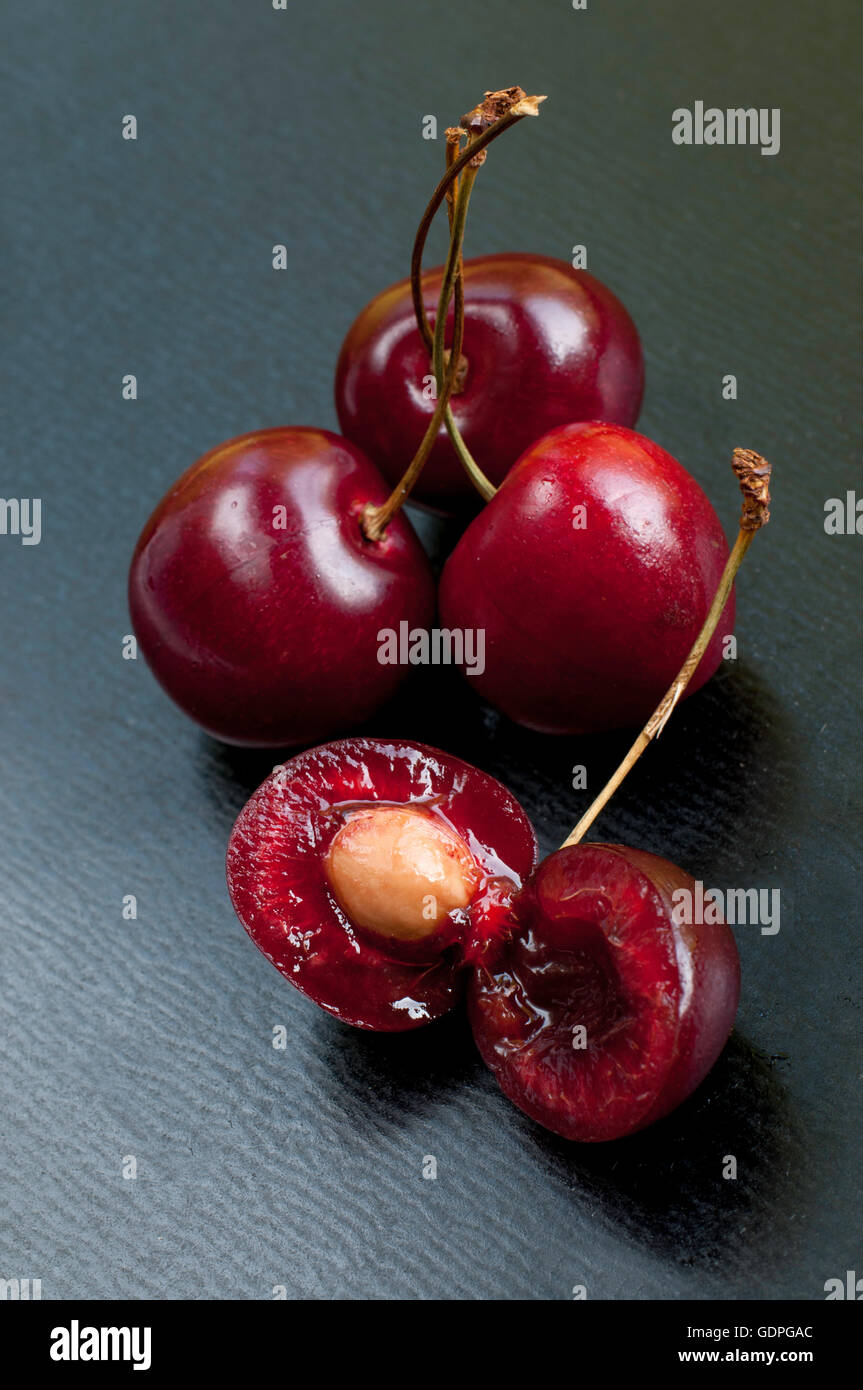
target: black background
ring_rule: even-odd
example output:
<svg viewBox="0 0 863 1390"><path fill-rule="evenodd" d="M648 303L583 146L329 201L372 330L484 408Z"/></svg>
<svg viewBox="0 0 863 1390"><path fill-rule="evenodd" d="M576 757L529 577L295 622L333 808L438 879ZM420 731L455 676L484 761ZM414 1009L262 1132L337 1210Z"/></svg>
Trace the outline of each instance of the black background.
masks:
<svg viewBox="0 0 863 1390"><path fill-rule="evenodd" d="M3 863L2 1277L41 1278L43 1297L267 1298L278 1284L292 1297L568 1298L577 1283L593 1298L823 1298L824 1280L863 1266L855 1209L860 1140L859 840L861 537L824 535L824 500L863 483L859 466L859 182L854 163L863 115L855 51L862 30L849 2L594 0L580 13L565 0L292 2L281 14L266 0L123 0L71 4L33 0L14 9L2 60L5 145L3 495L43 498L42 544L0 536L0 736ZM373 293L406 273L413 229L443 163L443 143L421 139L422 116L435 113L441 130L490 88L516 83L550 95L539 121L522 123L492 150L473 199L466 254L517 249L567 257L575 243L631 310L645 342L649 383L640 425L697 475L733 535L739 503L727 461L736 443L762 450L775 462L774 522L756 542L738 583L740 657L680 711L600 821L598 833L667 855L710 885L781 888L781 933L738 928L744 983L737 1031L712 1076L692 1101L656 1129L611 1146L575 1149L537 1129L499 1095L459 1017L403 1039L366 1036L336 1024L284 983L246 938L227 901L222 857L234 815L277 758L225 751L172 708L141 662L123 661L126 567L141 524L174 477L215 442L257 427L289 423L335 427L331 371L346 327ZM373 728L435 742L498 774L524 801L549 851L588 804L570 785L572 765L584 762L595 793L630 736L568 741L528 735L483 710L454 675L427 673ZM674 146L670 112L695 102L782 108L781 152ZM288 273L271 270L274 243L288 245ZM738 375L739 400L722 401L721 377ZM120 399L125 373L138 375L139 400ZM124 114L138 116L138 142L120 138ZM123 894L138 896L138 921L121 919ZM722 1181L724 1155L738 1157L738 1181ZM421 1179L423 1155L437 1157L438 1180ZM123 1156L137 1156L138 1180L122 1179ZM276 1024L288 1027L287 1051L271 1047Z"/></svg>

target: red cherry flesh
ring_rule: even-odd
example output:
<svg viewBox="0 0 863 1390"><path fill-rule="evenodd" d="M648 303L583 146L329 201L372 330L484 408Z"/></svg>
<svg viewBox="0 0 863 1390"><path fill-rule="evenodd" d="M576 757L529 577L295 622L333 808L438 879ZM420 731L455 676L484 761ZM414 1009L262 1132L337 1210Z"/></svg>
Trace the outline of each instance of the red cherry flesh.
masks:
<svg viewBox="0 0 863 1390"><path fill-rule="evenodd" d="M695 884L688 874L660 857L618 845L582 844L561 849L545 860L512 904L513 933L472 977L469 986L469 1012L478 1049L508 1098L540 1124L565 1138L585 1142L619 1139L669 1114L701 1083L721 1052L733 1024L739 996L739 961L733 935L726 924L678 924L673 894L682 888L694 896Z"/></svg>
<svg viewBox="0 0 863 1390"><path fill-rule="evenodd" d="M578 734L644 723L672 683L702 627L729 554L719 519L698 483L670 454L648 439L622 427L598 422L565 426L537 441L523 456L493 498L467 528L444 567L439 592L440 617L444 628L485 630L485 670L470 676L471 686L517 723L548 734ZM734 594L685 694L698 690L719 666L724 636L734 631Z"/></svg>
<svg viewBox="0 0 863 1390"><path fill-rule="evenodd" d="M493 483L499 484L520 454L549 429L577 420L602 419L630 426L637 420L643 391L643 359L637 331L624 306L600 281L558 259L508 252L464 261L465 319L463 355L468 364L464 388L450 399L454 417L475 460ZM435 404L424 387L432 371L428 353L416 325L408 280L380 293L362 312L345 337L336 372L336 403L341 431L363 449L393 484L401 477L429 423ZM444 511L462 508L476 497L443 427L412 496L413 500ZM439 267L423 275L423 299L433 327L442 273Z"/></svg>
<svg viewBox="0 0 863 1390"><path fill-rule="evenodd" d="M235 912L256 945L291 983L340 1020L365 1029L400 1031L420 1027L447 1012L462 997L466 961L481 958L493 932L503 928L509 901L536 864L536 841L530 822L514 797L493 778L455 757L411 741L353 737L303 752L275 770L241 811L227 847L227 881Z"/></svg>
<svg viewBox="0 0 863 1390"><path fill-rule="evenodd" d="M129 604L138 644L158 680L179 706L213 736L236 745L279 747L313 742L362 722L391 696L407 672L404 667L379 663L377 632L406 620L415 628L431 624L435 607L434 583L426 556L408 520L399 513L378 542L368 542L360 528L360 515L368 503L381 505L389 490L377 470L356 446L332 433L308 428L281 428L255 432L219 445L194 464L169 491L145 526L133 556L129 581Z"/></svg>

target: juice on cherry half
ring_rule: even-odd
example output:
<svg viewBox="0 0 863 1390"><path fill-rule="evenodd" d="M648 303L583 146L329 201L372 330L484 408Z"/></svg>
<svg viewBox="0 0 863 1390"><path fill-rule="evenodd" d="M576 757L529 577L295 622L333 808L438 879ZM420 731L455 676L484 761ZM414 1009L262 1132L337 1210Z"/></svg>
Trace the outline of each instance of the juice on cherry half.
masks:
<svg viewBox="0 0 863 1390"><path fill-rule="evenodd" d="M129 602L133 625L143 656L168 694L211 735L233 744L276 748L317 741L365 720L394 693L406 668L379 663L377 633L404 621L427 628L435 611L434 584L427 558L407 518L396 515L379 541L368 541L359 522L367 504L380 505L390 492L376 468L355 445L332 433L307 427L261 430L229 441L200 458L173 486L145 525L130 565Z"/></svg>
<svg viewBox="0 0 863 1390"><path fill-rule="evenodd" d="M464 378L449 404L470 452L492 483L499 484L521 453L552 428L575 421L601 419L631 427L637 418L643 392L643 358L637 330L622 303L596 278L554 258L510 252L464 260L465 325L463 350ZM335 394L340 428L375 462L389 481L397 482L435 410L426 385L433 369L415 320L409 281L404 281L379 294L359 315L344 340L337 366ZM443 427L413 494L414 500L445 512L460 509L476 497ZM441 280L440 267L422 277L423 298L430 321L434 323Z"/></svg>
<svg viewBox="0 0 863 1390"><path fill-rule="evenodd" d="M439 590L440 619L445 628L485 630L485 670L469 678L477 692L514 721L547 734L580 734L643 723L676 675L704 622L729 553L719 518L699 484L669 453L647 438L621 426L596 422L566 425L545 435L527 450L489 503L467 528L445 564ZM686 693L699 689L721 662L723 638L734 630L734 593Z"/></svg>
<svg viewBox="0 0 863 1390"><path fill-rule="evenodd" d="M579 844L562 849L545 859L512 905L514 930L470 977L469 1011L476 1044L505 1094L533 1119L564 1138L584 1142L610 1140L627 1135L665 1116L695 1090L719 1056L732 1027L739 999L739 958L732 933L728 925L678 922L682 900L675 905L674 892L685 889L693 903L695 882L679 868L658 856L619 845Z"/></svg>
<svg viewBox="0 0 863 1390"><path fill-rule="evenodd" d="M274 770L242 810L230 839L227 857L228 888L237 915L256 945L291 983L340 1020L365 1029L401 1031L422 1026L450 1010L463 993L465 961L481 957L496 930L503 930L508 901L537 863L536 841L530 822L514 797L493 778L455 757L412 742L353 737L304 752Z"/></svg>

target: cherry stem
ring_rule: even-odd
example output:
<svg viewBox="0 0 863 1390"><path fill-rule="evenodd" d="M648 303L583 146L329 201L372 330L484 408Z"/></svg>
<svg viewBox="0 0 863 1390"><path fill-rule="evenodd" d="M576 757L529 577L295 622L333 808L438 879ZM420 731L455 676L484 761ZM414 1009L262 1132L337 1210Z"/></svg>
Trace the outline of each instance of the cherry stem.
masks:
<svg viewBox="0 0 863 1390"><path fill-rule="evenodd" d="M739 480L744 499L739 533L725 567L705 622L678 675L617 769L560 848L578 844L651 741L661 733L698 666L721 618L738 570L757 531L769 521L769 486L771 465L753 450L734 449L732 467Z"/></svg>
<svg viewBox="0 0 863 1390"><path fill-rule="evenodd" d="M464 318L463 249L462 245L459 254L454 296L454 316L463 322ZM448 170L460 152L461 141L465 133L459 126L446 130L446 162ZM446 199L450 237L452 234L455 199L460 179L458 178L447 188ZM464 358L460 356L456 381L457 387ZM452 410L448 402L448 411ZM435 350L432 345L432 355Z"/></svg>
<svg viewBox="0 0 863 1390"><path fill-rule="evenodd" d="M457 286L466 219L472 188L479 168L469 168L459 182L452 212L450 243L439 299L433 345L435 360L440 362L440 374L436 376L438 395L436 407L419 447L403 476L384 503L377 507L370 504L363 510L361 528L367 540L374 543L380 540L390 522L400 509L417 480L437 438L458 371L463 337L463 299L456 302L453 343L448 370L444 368L444 341L446 320L449 303Z"/></svg>
<svg viewBox="0 0 863 1390"><path fill-rule="evenodd" d="M437 334L432 332L422 295L422 261L429 229L442 202L446 197L452 226L453 191L460 183L462 170L472 164L475 170L485 160L485 148L508 128L528 115L537 115L539 104L545 97L527 97L519 87L504 92L486 93L486 100L461 120L463 125L447 130L447 170L437 187L421 220L414 243L411 265L411 290L418 327L434 363L438 392L442 389L443 356L434 352ZM447 395L443 419L455 451L470 480L486 502L498 491L476 462L466 444L456 422ZM462 264L460 257L456 290L455 314L464 314ZM459 153L460 138L465 132L468 136L468 145ZM460 355L452 346L450 364L455 359L458 372ZM471 137L472 126L478 127L481 133Z"/></svg>
<svg viewBox="0 0 863 1390"><path fill-rule="evenodd" d="M449 398L444 413L444 422L456 453L468 477L485 501L490 500L496 490L474 459L463 438L453 415ZM463 324L464 316L463 250L460 248L454 293L454 317ZM449 171L460 153L461 142L466 132L460 127L451 127L446 132L446 164ZM443 338L438 349L438 335L435 330L431 347L432 358L436 382L439 389L446 360ZM454 210L457 192L464 174L455 177L446 190L446 199L449 228L452 236ZM459 351L452 393L456 393L460 377L467 364ZM423 318L421 330L431 332L423 303ZM456 354L452 348L451 359Z"/></svg>
<svg viewBox="0 0 863 1390"><path fill-rule="evenodd" d="M419 329L430 355L433 347L433 334L425 309L421 286L422 262L427 236L435 216L450 188L456 181L464 168L508 128L530 114L537 114L536 109L530 109L529 103L538 103L546 98L527 98L525 103L518 102L490 124L477 136L469 140L465 148L450 162L423 215L414 242L411 265L411 287L415 313Z"/></svg>

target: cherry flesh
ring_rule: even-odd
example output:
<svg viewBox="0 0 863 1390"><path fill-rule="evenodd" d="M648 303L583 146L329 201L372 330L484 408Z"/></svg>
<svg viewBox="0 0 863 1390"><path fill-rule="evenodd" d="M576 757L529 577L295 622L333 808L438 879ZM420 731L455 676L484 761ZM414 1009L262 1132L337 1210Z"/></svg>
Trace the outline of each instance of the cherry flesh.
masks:
<svg viewBox="0 0 863 1390"><path fill-rule="evenodd" d="M353 737L309 750L278 767L246 804L232 832L227 855L227 884L236 913L255 944L291 983L340 1020L368 1030L401 1031L421 1026L449 1011L462 995L466 963L483 958L495 932L504 930L509 901L536 864L536 841L530 822L514 797L499 782L455 757L412 742Z"/></svg>
<svg viewBox="0 0 863 1390"><path fill-rule="evenodd" d="M576 420L601 419L631 426L637 419L643 391L643 359L637 331L625 308L605 286L589 274L553 258L511 252L464 261L465 321L463 355L467 365L462 388L449 404L470 452L492 483L499 484L521 453L550 429ZM430 359L415 322L409 282L404 281L379 294L361 313L345 337L336 372L336 404L342 432L366 452L391 482L398 482L428 424L436 403L429 393ZM444 511L458 510L476 497L443 427L412 496L414 500ZM433 327L441 279L440 267L423 275L423 299Z"/></svg>
<svg viewBox="0 0 863 1390"><path fill-rule="evenodd" d="M672 897L676 890L687 890L693 903L695 882L678 867L657 856L618 845L582 844L561 849L545 860L512 904L513 932L470 978L469 1011L478 1049L508 1098L540 1124L567 1139L588 1142L621 1138L667 1115L699 1085L721 1052L732 1026L739 997L739 961L733 935L726 924L677 924L682 910Z"/></svg>
<svg viewBox="0 0 863 1390"><path fill-rule="evenodd" d="M408 520L401 513L392 520L380 541L367 541L359 522L366 504L380 505L390 492L379 473L355 445L326 430L282 427L253 433L223 443L194 464L169 491L144 527L130 567L129 600L134 629L143 655L169 696L209 733L229 743L266 747L314 742L365 720L393 694L406 668L378 662L378 632L406 620L414 627L428 627L435 610L434 584L426 556Z"/></svg>
<svg viewBox="0 0 863 1390"><path fill-rule="evenodd" d="M485 670L470 676L472 687L516 722L546 733L577 734L643 723L671 684L703 625L729 552L719 519L698 483L671 455L650 440L618 425L586 423L564 426L534 443L491 500L469 525L444 567L439 593L440 615L444 628L485 630ZM721 663L724 636L734 631L733 593L686 694L701 687Z"/></svg>

